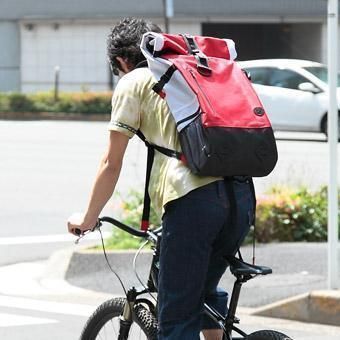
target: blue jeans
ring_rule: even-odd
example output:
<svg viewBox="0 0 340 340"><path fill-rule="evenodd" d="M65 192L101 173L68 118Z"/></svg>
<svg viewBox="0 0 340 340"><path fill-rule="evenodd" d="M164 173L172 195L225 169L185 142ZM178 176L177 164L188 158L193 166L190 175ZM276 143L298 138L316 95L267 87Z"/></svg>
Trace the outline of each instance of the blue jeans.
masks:
<svg viewBox="0 0 340 340"><path fill-rule="evenodd" d="M158 304L159 340L198 340L200 329L219 328L202 313L204 301L208 303L221 313L226 314L228 294L217 287L220 280L228 265L223 256L235 253L248 232L254 213L254 199L249 181L233 181L234 203L233 219L231 218L230 199L224 181L220 180L191 191L186 195L167 204L163 218L163 227L160 251L160 267L158 287Z"/></svg>

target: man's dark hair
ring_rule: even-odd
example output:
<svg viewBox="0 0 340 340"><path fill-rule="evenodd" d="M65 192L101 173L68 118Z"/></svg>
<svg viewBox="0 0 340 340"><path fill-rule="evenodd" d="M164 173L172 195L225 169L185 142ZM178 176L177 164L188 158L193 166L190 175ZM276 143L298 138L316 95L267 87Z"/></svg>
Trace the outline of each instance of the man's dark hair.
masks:
<svg viewBox="0 0 340 340"><path fill-rule="evenodd" d="M108 58L111 65L112 72L117 75L120 68L120 64L116 59L116 57L120 57L126 59L128 63L134 67L140 62L146 59L145 58L140 49L140 45L143 34L149 31L157 32L161 33L161 29L156 25L143 19L129 17L123 19L116 25L112 29L108 37L107 44L107 48Z"/></svg>

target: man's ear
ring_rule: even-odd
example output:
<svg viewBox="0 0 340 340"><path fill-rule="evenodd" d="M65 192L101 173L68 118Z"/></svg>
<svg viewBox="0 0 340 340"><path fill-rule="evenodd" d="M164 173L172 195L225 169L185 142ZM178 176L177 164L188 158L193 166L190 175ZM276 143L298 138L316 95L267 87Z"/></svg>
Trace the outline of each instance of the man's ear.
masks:
<svg viewBox="0 0 340 340"><path fill-rule="evenodd" d="M117 61L119 62L121 67L120 67L123 72L126 73L130 72L133 68L127 60L126 58L118 57L116 57Z"/></svg>

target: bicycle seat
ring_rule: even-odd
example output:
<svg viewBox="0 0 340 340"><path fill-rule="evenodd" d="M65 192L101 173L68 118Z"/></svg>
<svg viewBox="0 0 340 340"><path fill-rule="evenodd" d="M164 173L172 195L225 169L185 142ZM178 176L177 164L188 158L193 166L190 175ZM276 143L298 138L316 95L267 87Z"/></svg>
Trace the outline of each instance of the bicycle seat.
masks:
<svg viewBox="0 0 340 340"><path fill-rule="evenodd" d="M268 267L264 266L253 265L245 262L233 256L227 256L226 259L229 263L230 265L230 269L231 273L235 276L242 275L265 275L270 274L272 273L272 269Z"/></svg>

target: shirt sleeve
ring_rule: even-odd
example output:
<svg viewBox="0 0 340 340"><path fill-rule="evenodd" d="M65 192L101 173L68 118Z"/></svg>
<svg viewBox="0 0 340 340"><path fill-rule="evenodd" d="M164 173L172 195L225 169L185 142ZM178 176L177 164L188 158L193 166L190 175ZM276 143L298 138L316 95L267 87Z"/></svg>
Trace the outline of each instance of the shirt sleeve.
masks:
<svg viewBox="0 0 340 340"><path fill-rule="evenodd" d="M112 99L112 103L111 120L109 124L108 129L112 131L117 131L122 133L126 135L130 138L136 133L140 126L140 96L138 88L138 82L127 74L120 79L114 91Z"/></svg>

